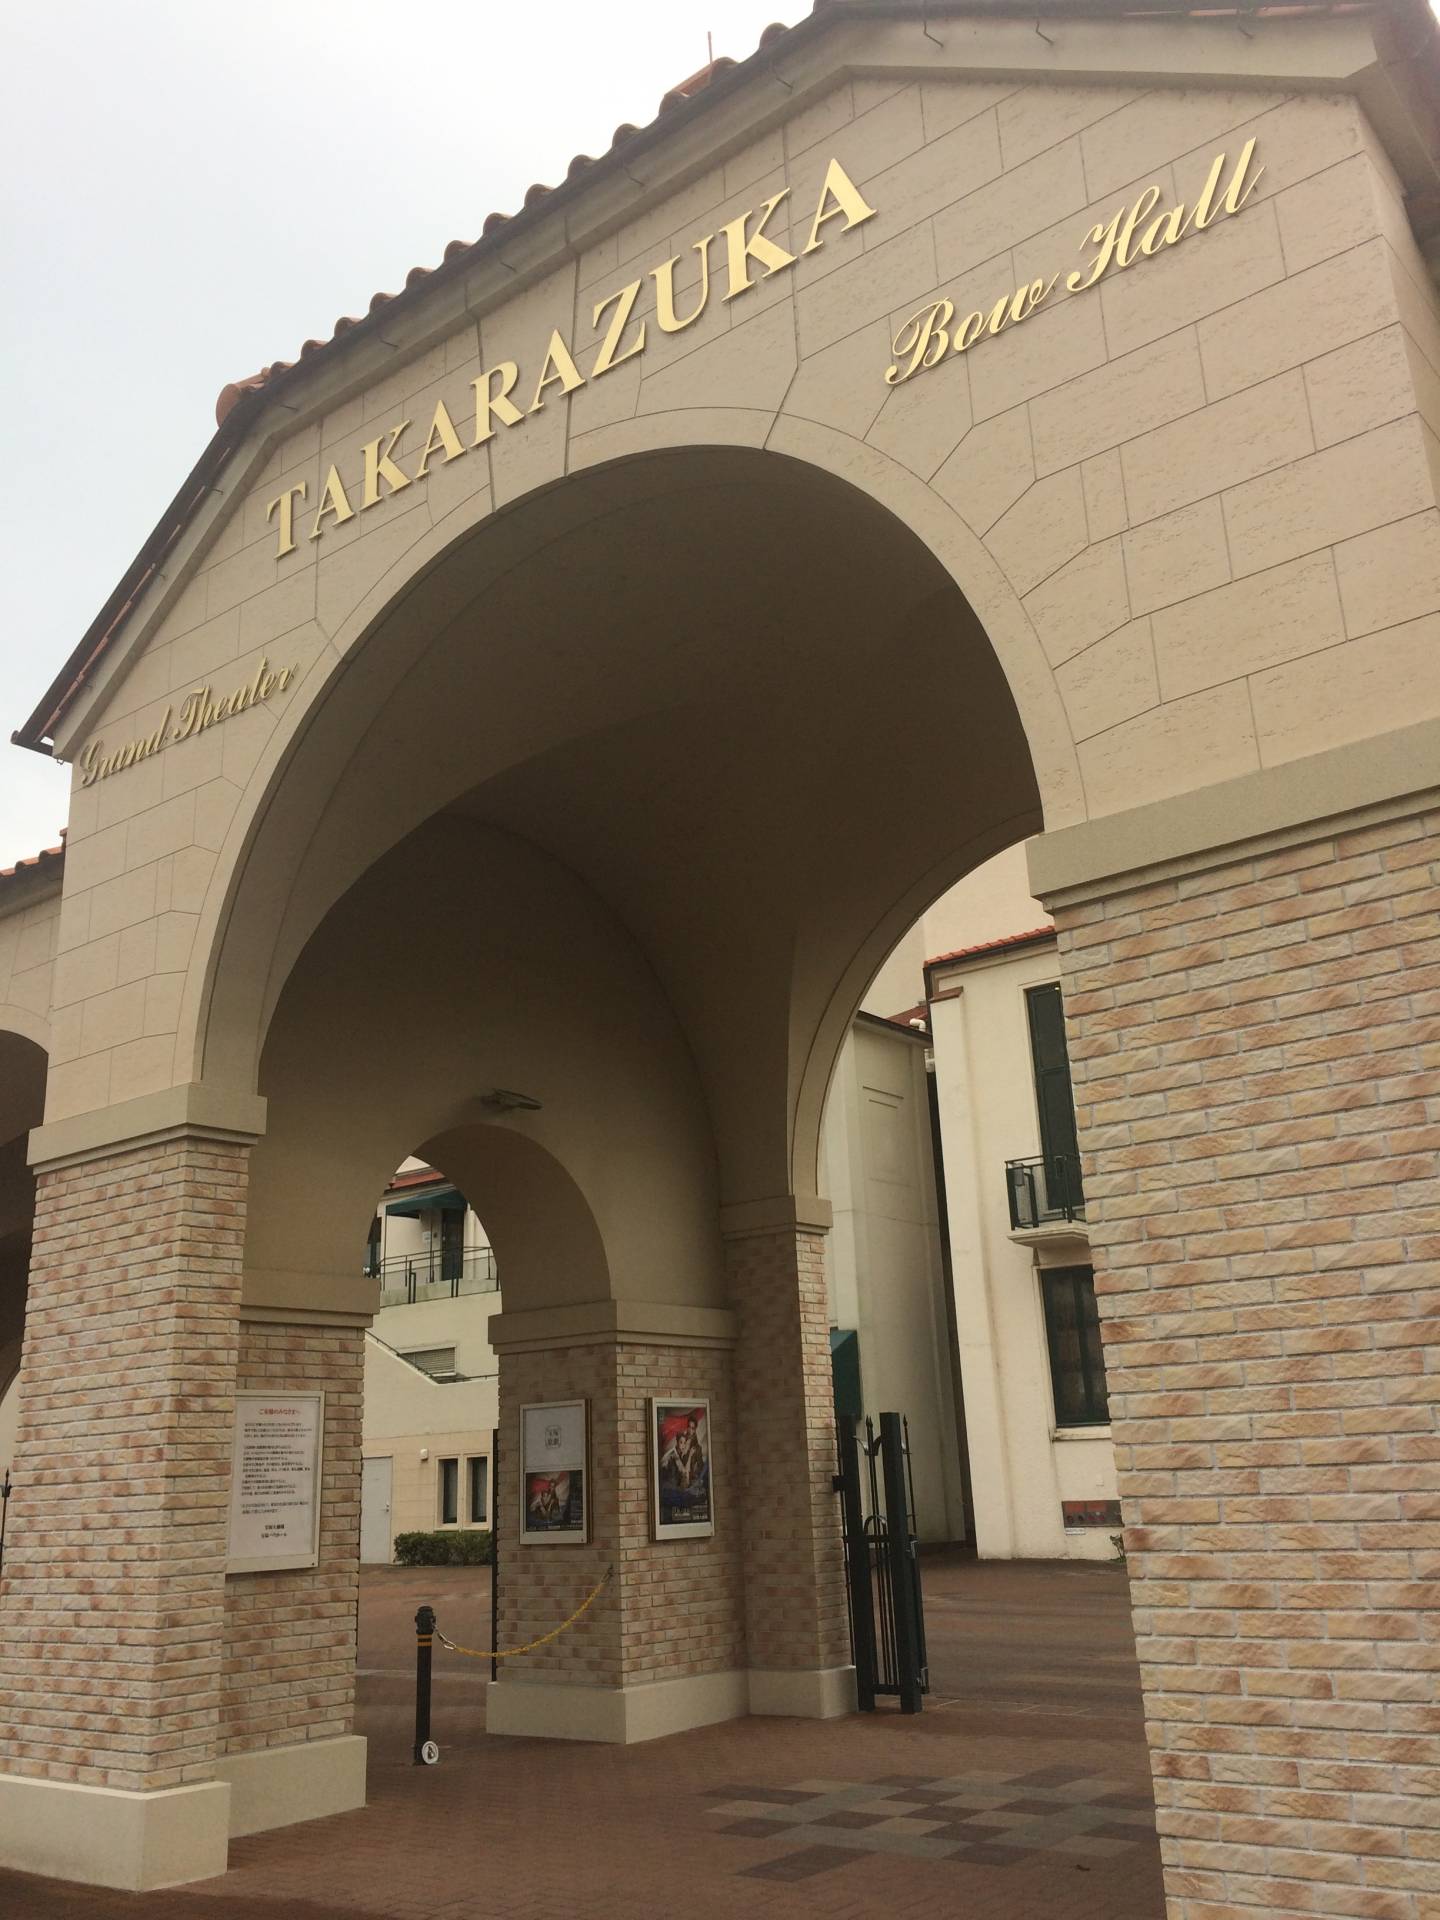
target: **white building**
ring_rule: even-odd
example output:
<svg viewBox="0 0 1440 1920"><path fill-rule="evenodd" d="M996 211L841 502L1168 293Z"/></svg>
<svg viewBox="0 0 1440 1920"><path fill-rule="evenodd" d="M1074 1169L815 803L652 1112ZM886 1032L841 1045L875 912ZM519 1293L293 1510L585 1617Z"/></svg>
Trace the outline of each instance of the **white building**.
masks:
<svg viewBox="0 0 1440 1920"><path fill-rule="evenodd" d="M361 1557L364 1562L389 1561L397 1533L489 1527L493 1516L493 1439L497 1418L497 1362L488 1341L488 1320L500 1309L495 1258L479 1218L443 1174L412 1158L395 1175L379 1205L366 1251L366 1270L378 1285L378 1309L365 1345Z"/></svg>

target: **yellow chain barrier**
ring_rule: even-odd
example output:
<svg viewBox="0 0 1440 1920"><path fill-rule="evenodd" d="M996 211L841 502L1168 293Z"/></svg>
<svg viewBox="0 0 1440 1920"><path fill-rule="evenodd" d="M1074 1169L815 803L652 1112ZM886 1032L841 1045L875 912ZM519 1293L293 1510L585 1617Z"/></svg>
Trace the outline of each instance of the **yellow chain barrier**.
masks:
<svg viewBox="0 0 1440 1920"><path fill-rule="evenodd" d="M436 1626L435 1639L448 1650L470 1657L486 1659L503 1659L525 1654L557 1638L580 1618L594 1602L613 1575L613 1565L606 1569L600 1580L573 1614L553 1630L523 1645L507 1649L476 1650L461 1646L451 1641Z"/></svg>

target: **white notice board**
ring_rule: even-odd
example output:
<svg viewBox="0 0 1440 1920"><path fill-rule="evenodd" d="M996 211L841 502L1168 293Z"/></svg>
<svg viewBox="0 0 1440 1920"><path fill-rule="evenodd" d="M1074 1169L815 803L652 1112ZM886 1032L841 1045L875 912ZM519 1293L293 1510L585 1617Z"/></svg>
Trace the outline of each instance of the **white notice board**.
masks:
<svg viewBox="0 0 1440 1920"><path fill-rule="evenodd" d="M240 1391L237 1400L233 1444L227 1573L313 1567L318 1558L324 1395L321 1391L300 1392Z"/></svg>

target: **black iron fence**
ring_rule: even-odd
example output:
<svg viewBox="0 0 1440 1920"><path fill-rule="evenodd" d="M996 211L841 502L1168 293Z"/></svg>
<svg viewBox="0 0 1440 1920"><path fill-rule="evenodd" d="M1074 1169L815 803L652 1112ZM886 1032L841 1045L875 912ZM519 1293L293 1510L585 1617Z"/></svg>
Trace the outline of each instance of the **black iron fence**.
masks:
<svg viewBox="0 0 1440 1920"><path fill-rule="evenodd" d="M366 1263L365 1276L380 1283L380 1307L409 1304L419 1301L498 1290L496 1259L491 1249L474 1247L453 1248L435 1247Z"/></svg>
<svg viewBox="0 0 1440 1920"><path fill-rule="evenodd" d="M841 1498L851 1642L857 1677L857 1703L861 1711L875 1711L877 1695L898 1697L903 1712L920 1712L929 1681L907 1424L899 1414L885 1413L875 1420L840 1416L837 1427L839 1466L834 1485Z"/></svg>
<svg viewBox="0 0 1440 1920"><path fill-rule="evenodd" d="M1085 1204L1079 1159L1063 1155L1041 1156L1008 1160L1005 1164L1010 1223L1014 1232L1046 1225L1085 1219Z"/></svg>

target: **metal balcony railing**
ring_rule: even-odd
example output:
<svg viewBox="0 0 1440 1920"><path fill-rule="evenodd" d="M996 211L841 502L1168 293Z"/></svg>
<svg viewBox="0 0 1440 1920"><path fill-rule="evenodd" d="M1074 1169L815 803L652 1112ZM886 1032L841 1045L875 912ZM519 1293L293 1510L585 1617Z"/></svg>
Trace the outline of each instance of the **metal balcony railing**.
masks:
<svg viewBox="0 0 1440 1920"><path fill-rule="evenodd" d="M1079 1161L1072 1157L1056 1155L1007 1160L1005 1166L1011 1231L1022 1231L1055 1224L1085 1219L1085 1205Z"/></svg>
<svg viewBox="0 0 1440 1920"><path fill-rule="evenodd" d="M437 1247L366 1263L365 1277L379 1282L381 1308L498 1290L495 1256L489 1248L442 1249Z"/></svg>

